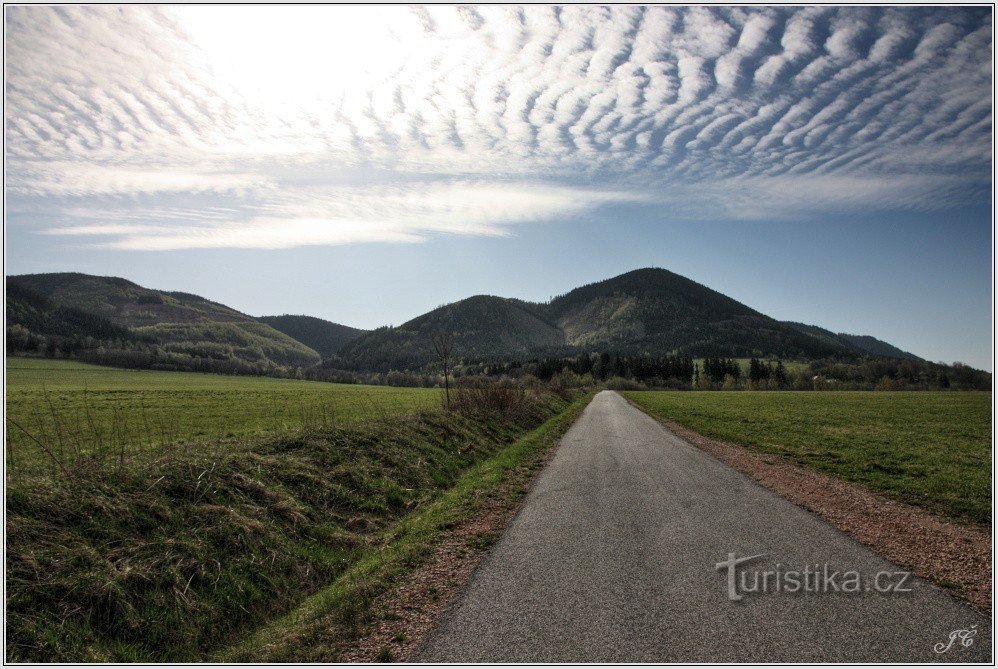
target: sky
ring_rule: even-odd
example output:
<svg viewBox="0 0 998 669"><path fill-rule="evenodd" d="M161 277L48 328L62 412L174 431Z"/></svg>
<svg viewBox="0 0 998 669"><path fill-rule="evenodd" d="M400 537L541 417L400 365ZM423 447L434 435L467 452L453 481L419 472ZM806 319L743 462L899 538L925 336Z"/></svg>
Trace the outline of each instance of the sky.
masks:
<svg viewBox="0 0 998 669"><path fill-rule="evenodd" d="M967 7L427 7L185 6L9 7L5 7L5 267L8 274L65 271L122 276L147 287L197 293L254 315L303 313L362 328L403 322L437 306L478 293L541 300L642 266L666 267L777 318L875 336L926 358L992 370L992 9Z"/></svg>

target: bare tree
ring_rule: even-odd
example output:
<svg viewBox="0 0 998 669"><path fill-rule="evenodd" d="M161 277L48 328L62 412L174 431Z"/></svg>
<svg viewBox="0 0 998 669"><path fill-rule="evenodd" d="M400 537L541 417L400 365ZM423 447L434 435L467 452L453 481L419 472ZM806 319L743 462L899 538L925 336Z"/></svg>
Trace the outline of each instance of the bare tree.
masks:
<svg viewBox="0 0 998 669"><path fill-rule="evenodd" d="M449 382L450 360L454 344L453 334L448 332L439 331L432 334L432 341L435 353L440 360L443 371L445 387L446 408L449 412L451 408L449 393Z"/></svg>

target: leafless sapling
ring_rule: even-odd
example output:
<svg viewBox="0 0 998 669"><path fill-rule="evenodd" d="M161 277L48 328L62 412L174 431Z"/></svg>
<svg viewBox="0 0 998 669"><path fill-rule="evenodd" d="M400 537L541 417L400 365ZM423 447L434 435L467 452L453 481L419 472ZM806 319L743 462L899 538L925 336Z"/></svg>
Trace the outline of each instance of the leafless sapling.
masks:
<svg viewBox="0 0 998 669"><path fill-rule="evenodd" d="M449 392L449 382L450 360L454 344L453 334L448 332L439 331L433 334L432 339L432 343L436 354L440 361L443 370L445 390L445 398L447 410L450 411L451 407Z"/></svg>

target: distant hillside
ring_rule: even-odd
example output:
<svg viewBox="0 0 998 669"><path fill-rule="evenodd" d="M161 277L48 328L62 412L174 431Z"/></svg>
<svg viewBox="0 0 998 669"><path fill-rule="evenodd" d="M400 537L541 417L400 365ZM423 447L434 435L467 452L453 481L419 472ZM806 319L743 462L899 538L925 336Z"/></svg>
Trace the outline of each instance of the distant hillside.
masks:
<svg viewBox="0 0 998 669"><path fill-rule="evenodd" d="M914 360L922 360L922 358L908 352L902 350L888 343L868 335L855 335L843 333L839 333L839 337L849 342L857 348L871 355L885 357Z"/></svg>
<svg viewBox="0 0 998 669"><path fill-rule="evenodd" d="M59 343L66 339L110 341L115 340L132 341L137 338L128 328L120 326L101 316L72 307L60 306L18 282L7 279L6 284L6 320L8 327L8 338L12 335L26 342L33 337L32 344L36 346L47 337L55 337ZM17 326L11 333L10 327Z"/></svg>
<svg viewBox="0 0 998 669"><path fill-rule="evenodd" d="M278 316L263 316L256 319L304 344L317 352L324 357L328 357L336 352L347 343L367 333L368 331L335 323L319 318L303 315L282 315Z"/></svg>
<svg viewBox="0 0 998 669"><path fill-rule="evenodd" d="M435 332L450 332L455 338L454 357L459 369L475 373L533 359L611 353L627 356L751 357L805 360L919 359L892 345L869 336L841 334L806 324L778 321L701 284L664 269L646 268L584 286L542 304L482 294L442 306L398 326L367 332L309 316L289 315L254 318L227 306L196 295L147 289L125 279L72 273L23 275L7 278L7 319L8 351L61 355L70 354L121 366L259 374L290 373L293 368L312 368L323 362L317 373L410 371L423 374L435 360L431 340Z"/></svg>
<svg viewBox="0 0 998 669"><path fill-rule="evenodd" d="M189 363L198 368L204 367L199 361L236 361L253 365L313 366L322 358L312 349L267 325L224 305L191 294L151 290L121 278L94 276L76 273L59 273L12 276L7 278L8 298L7 302L8 328L15 324L37 335L54 335L66 341L88 336L100 340L126 339L146 342L146 347L121 347L128 351L152 352L165 355L172 365ZM43 298L33 312L21 308L25 295ZM64 316L69 313L77 314L72 323ZM97 336L95 328L105 333ZM108 329L107 324L115 326L113 331Z"/></svg>
<svg viewBox="0 0 998 669"><path fill-rule="evenodd" d="M480 295L443 306L395 328L379 328L347 344L340 351L340 359L354 368L383 370L419 368L434 360L431 338L436 331L452 332L455 337L455 352L459 357L476 359L495 356L526 356L532 352L565 345L565 335L556 324L547 319L536 305L508 298Z"/></svg>
<svg viewBox="0 0 998 669"><path fill-rule="evenodd" d="M846 347L853 353L860 356L870 356L914 360L923 360L917 356L902 350L888 343L868 335L855 335L840 333L834 333L826 329L816 326L793 322L786 322L785 324L830 344L838 344Z"/></svg>
<svg viewBox="0 0 998 669"><path fill-rule="evenodd" d="M841 344L816 340L707 287L667 270L650 268L637 270L600 282L581 287L551 301L545 309L564 331L569 344L588 349L609 350L656 354L725 355L736 357L763 356L794 357L819 357L845 354L848 350Z"/></svg>
<svg viewBox="0 0 998 669"><path fill-rule="evenodd" d="M574 290L543 305L496 297L478 296L442 307L395 328L381 328L342 347L335 362L349 368L387 370L417 369L433 360L430 337L435 330L455 333L455 356L464 362L485 359L507 360L539 355L599 352L620 352L632 354L748 357L815 358L855 355L855 349L842 342L818 338L766 316L722 294L664 269L641 269Z"/></svg>
<svg viewBox="0 0 998 669"><path fill-rule="evenodd" d="M123 278L98 276L76 273L53 273L12 276L8 278L8 284L14 282L48 298L57 305L69 306L101 316L125 327L135 327L165 323L195 322L208 320L216 322L245 322L254 319L233 309L198 296L179 292L164 292L145 288Z"/></svg>

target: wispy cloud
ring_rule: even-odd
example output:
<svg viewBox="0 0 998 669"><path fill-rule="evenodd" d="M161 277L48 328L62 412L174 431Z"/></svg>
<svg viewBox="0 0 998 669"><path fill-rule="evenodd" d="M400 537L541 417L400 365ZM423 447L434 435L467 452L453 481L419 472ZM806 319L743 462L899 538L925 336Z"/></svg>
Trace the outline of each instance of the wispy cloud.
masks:
<svg viewBox="0 0 998 669"><path fill-rule="evenodd" d="M949 206L990 179L992 24L987 9L957 8L469 7L256 7L9 7L6 12L8 194L14 208L59 212L42 230L117 248L276 247L382 241L412 242L433 234L508 234L512 224L585 214L608 202L656 200L698 216L763 217L863 206L910 209ZM212 204L191 208L192 196Z"/></svg>
<svg viewBox="0 0 998 669"><path fill-rule="evenodd" d="M560 215L579 215L606 203L640 200L639 194L559 186L513 183L480 183L463 181L384 187L348 187L295 189L258 203L249 210L231 211L208 209L203 214L185 209L180 216L172 209L132 207L127 210L74 211L75 223L47 228L43 234L103 238L96 246L133 250L157 250L199 248L287 248L299 246L334 245L369 242L416 242L433 233L504 236L514 224L547 219Z"/></svg>

